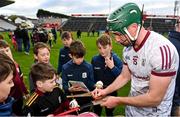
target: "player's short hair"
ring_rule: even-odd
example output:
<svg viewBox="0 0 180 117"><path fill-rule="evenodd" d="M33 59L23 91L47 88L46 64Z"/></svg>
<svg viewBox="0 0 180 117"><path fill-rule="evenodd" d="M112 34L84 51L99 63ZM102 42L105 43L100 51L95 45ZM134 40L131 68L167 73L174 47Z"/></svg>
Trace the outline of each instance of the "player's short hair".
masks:
<svg viewBox="0 0 180 117"><path fill-rule="evenodd" d="M35 43L33 50L33 53L36 55L38 55L38 50L40 49L47 48L49 51L50 53L50 47L46 44L42 42L39 42Z"/></svg>
<svg viewBox="0 0 180 117"><path fill-rule="evenodd" d="M14 63L11 59L11 58L8 57L5 53L1 52L0 53L0 82L4 81L8 76L11 72L13 72L13 76L15 76L16 72L16 68Z"/></svg>
<svg viewBox="0 0 180 117"><path fill-rule="evenodd" d="M5 48L9 47L9 44L4 40L0 40L0 48Z"/></svg>
<svg viewBox="0 0 180 117"><path fill-rule="evenodd" d="M54 75L56 75L56 70L52 67L53 66L47 63L37 63L35 64L31 67L30 75L32 78L34 84L36 85L36 82L39 81L45 81L51 79L53 79Z"/></svg>
<svg viewBox="0 0 180 117"><path fill-rule="evenodd" d="M69 40L71 37L73 39L72 33L71 33L68 31L64 31L61 36L61 39L64 40Z"/></svg>
<svg viewBox="0 0 180 117"><path fill-rule="evenodd" d="M86 49L84 45L81 41L77 40L73 42L72 42L70 46L70 52L71 56L75 56L76 58L80 58L84 57L86 53Z"/></svg>
<svg viewBox="0 0 180 117"><path fill-rule="evenodd" d="M103 46L109 45L112 45L112 41L109 35L105 34L102 34L101 36L97 38L96 43L97 46L99 44Z"/></svg>

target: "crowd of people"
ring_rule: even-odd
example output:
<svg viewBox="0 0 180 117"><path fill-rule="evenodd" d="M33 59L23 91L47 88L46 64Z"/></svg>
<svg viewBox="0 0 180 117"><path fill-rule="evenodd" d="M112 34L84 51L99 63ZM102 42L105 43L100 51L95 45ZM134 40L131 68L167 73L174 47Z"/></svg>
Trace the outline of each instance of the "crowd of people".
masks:
<svg viewBox="0 0 180 117"><path fill-rule="evenodd" d="M23 50L25 54L29 55L30 47L30 43L31 41L33 47L35 43L40 42L48 43L50 47L53 47L53 41L55 45L56 44L57 38L57 32L55 28L56 27L46 29L42 27L37 27L32 29L32 31L29 31L26 26L19 24L14 32L9 32L9 38L10 38L14 48L16 50L19 52L23 52Z"/></svg>
<svg viewBox="0 0 180 117"><path fill-rule="evenodd" d="M92 57L91 63L89 63L83 58L86 54L86 48L82 41L73 39L71 32L63 31L61 35L61 39L63 46L59 51L58 67L56 71L50 63L50 53L52 45L52 40L56 43L57 37L56 33L53 29L46 33L42 30L34 29L32 34L33 44L34 63L30 69L29 78L29 82L30 88L28 92L23 80L23 75L19 65L13 58L9 45L5 40L0 39L0 116L10 116L14 115L19 116L55 116L72 109L73 108L82 107L86 104L92 103L92 101L101 100L100 105L96 105L92 108L88 106L79 110L80 113L91 111L95 113L94 116L101 116L102 108L105 106L106 116L113 116L114 109L119 105L126 105L125 116L180 116L180 88L179 84L180 74L179 66L180 42L180 22L178 21L175 27L175 31L171 31L168 36L169 40L163 36L153 31L147 30L143 27L142 12L138 6L134 3L127 3L109 14L107 21L109 30L97 38L96 43L98 54ZM30 45L27 30L18 28L14 32L15 40L17 43L17 50L22 52L22 41L24 44L24 49L26 53L29 53ZM112 40L110 34L113 34L116 42L124 46L122 61L112 50ZM119 89L126 85L130 80L131 82L129 95L125 97L118 96L117 91ZM80 85L73 85L69 83L72 81L76 81L84 84L85 88ZM84 93L88 93L91 97L72 97ZM96 82L102 81L103 87L97 88ZM75 101L78 105L72 106L71 100ZM75 112L70 114L79 115ZM71 95L72 99L67 97Z"/></svg>

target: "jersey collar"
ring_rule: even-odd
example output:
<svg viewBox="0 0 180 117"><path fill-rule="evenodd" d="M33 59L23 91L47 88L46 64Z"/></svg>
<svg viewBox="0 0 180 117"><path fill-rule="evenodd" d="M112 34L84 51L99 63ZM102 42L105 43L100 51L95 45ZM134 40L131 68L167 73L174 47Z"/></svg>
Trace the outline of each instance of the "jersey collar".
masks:
<svg viewBox="0 0 180 117"><path fill-rule="evenodd" d="M142 42L141 43L138 47L139 48L134 48L134 45L133 47L136 52L140 50L148 38L150 34L150 31L148 31L145 36Z"/></svg>

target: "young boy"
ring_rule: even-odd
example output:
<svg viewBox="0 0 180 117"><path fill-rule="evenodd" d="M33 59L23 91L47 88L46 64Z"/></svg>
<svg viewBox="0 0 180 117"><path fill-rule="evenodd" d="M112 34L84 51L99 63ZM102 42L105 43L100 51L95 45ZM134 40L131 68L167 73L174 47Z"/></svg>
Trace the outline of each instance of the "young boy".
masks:
<svg viewBox="0 0 180 117"><path fill-rule="evenodd" d="M42 42L37 42L34 46L33 50L35 61L35 63L38 62L48 63L49 65L50 55L50 49L48 45ZM33 83L31 77L29 77L30 91L31 93L35 91L34 90L35 88Z"/></svg>
<svg viewBox="0 0 180 117"><path fill-rule="evenodd" d="M69 86L68 84L70 80L73 81L82 81L87 87L91 92L94 88L94 81L92 65L88 63L84 60L84 58L86 51L84 46L82 42L78 41L75 41L71 43L70 48L70 55L72 59L70 61L63 65L62 72L62 76L63 88L67 94L73 93L74 94L84 93L85 92L83 88L74 86ZM89 98L81 97L83 98L77 98L77 101L80 106L85 104L91 101L91 98L87 97ZM88 107L87 109L82 110L82 112L84 111L88 111Z"/></svg>
<svg viewBox="0 0 180 117"><path fill-rule="evenodd" d="M23 104L23 96L27 98L28 96L29 98L29 95L26 87L23 81L23 73L21 71L20 67L16 61L14 61L9 45L5 40L0 40L0 51L5 53L8 57L9 56L14 63L16 67L16 75L15 75L13 80L14 82L14 88L13 86L10 93L10 97L11 96L15 99L15 103L13 105L13 113L19 116L22 115L22 112L21 112Z"/></svg>
<svg viewBox="0 0 180 117"><path fill-rule="evenodd" d="M14 99L13 98L8 96L10 92L11 88L12 87L14 86L13 77L15 76L16 70L14 63L7 55L1 52L0 53L0 75L1 73L0 78L0 116L11 116L12 114L12 105L14 101Z"/></svg>
<svg viewBox="0 0 180 117"><path fill-rule="evenodd" d="M93 67L94 72L94 76L95 82L100 81L102 81L104 85L104 87L106 87L112 83L121 72L122 68L122 63L119 57L113 52L112 51L112 42L110 36L106 34L102 34L96 41L96 43L99 53L100 54L93 57L91 62ZM101 115L102 107L100 106L95 106L94 109L96 114ZM113 112L114 108L111 109L105 108L106 112L106 116L113 116ZM117 92L116 91L112 93L109 95L116 96L117 96Z"/></svg>
<svg viewBox="0 0 180 117"><path fill-rule="evenodd" d="M69 50L70 45L73 41L73 38L71 33L67 31L65 31L62 33L61 40L62 38L62 42L64 46L63 48L60 48L59 55L58 66L58 70L57 71L59 75L62 71L62 66L70 60L71 60L71 58L69 55L70 48Z"/></svg>
<svg viewBox="0 0 180 117"><path fill-rule="evenodd" d="M66 98L65 94L63 92L60 88L56 86L56 81L57 77L56 72L51 65L46 63L41 62L38 62L32 66L30 74L34 84L36 87L35 91L26 103L26 104L23 110L23 113L26 117L27 115L36 116L46 116L50 114L57 114L62 112L67 109L69 109L69 102Z"/></svg>

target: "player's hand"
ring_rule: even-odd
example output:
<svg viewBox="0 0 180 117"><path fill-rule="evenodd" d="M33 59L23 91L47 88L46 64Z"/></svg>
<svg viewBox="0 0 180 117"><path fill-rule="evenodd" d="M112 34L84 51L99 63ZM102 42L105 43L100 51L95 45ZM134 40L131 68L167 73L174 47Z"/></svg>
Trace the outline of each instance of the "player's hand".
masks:
<svg viewBox="0 0 180 117"><path fill-rule="evenodd" d="M114 96L107 96L106 98L102 99L102 101L100 105L103 106L107 107L108 108L113 108L119 105L119 98Z"/></svg>
<svg viewBox="0 0 180 117"><path fill-rule="evenodd" d="M97 88L91 92L91 94L93 98L99 100L97 99L102 99L106 94L104 90L105 89L97 89Z"/></svg>
<svg viewBox="0 0 180 117"><path fill-rule="evenodd" d="M107 57L105 57L105 62L107 68L108 66L111 70L114 66L114 62L112 56L111 58Z"/></svg>

